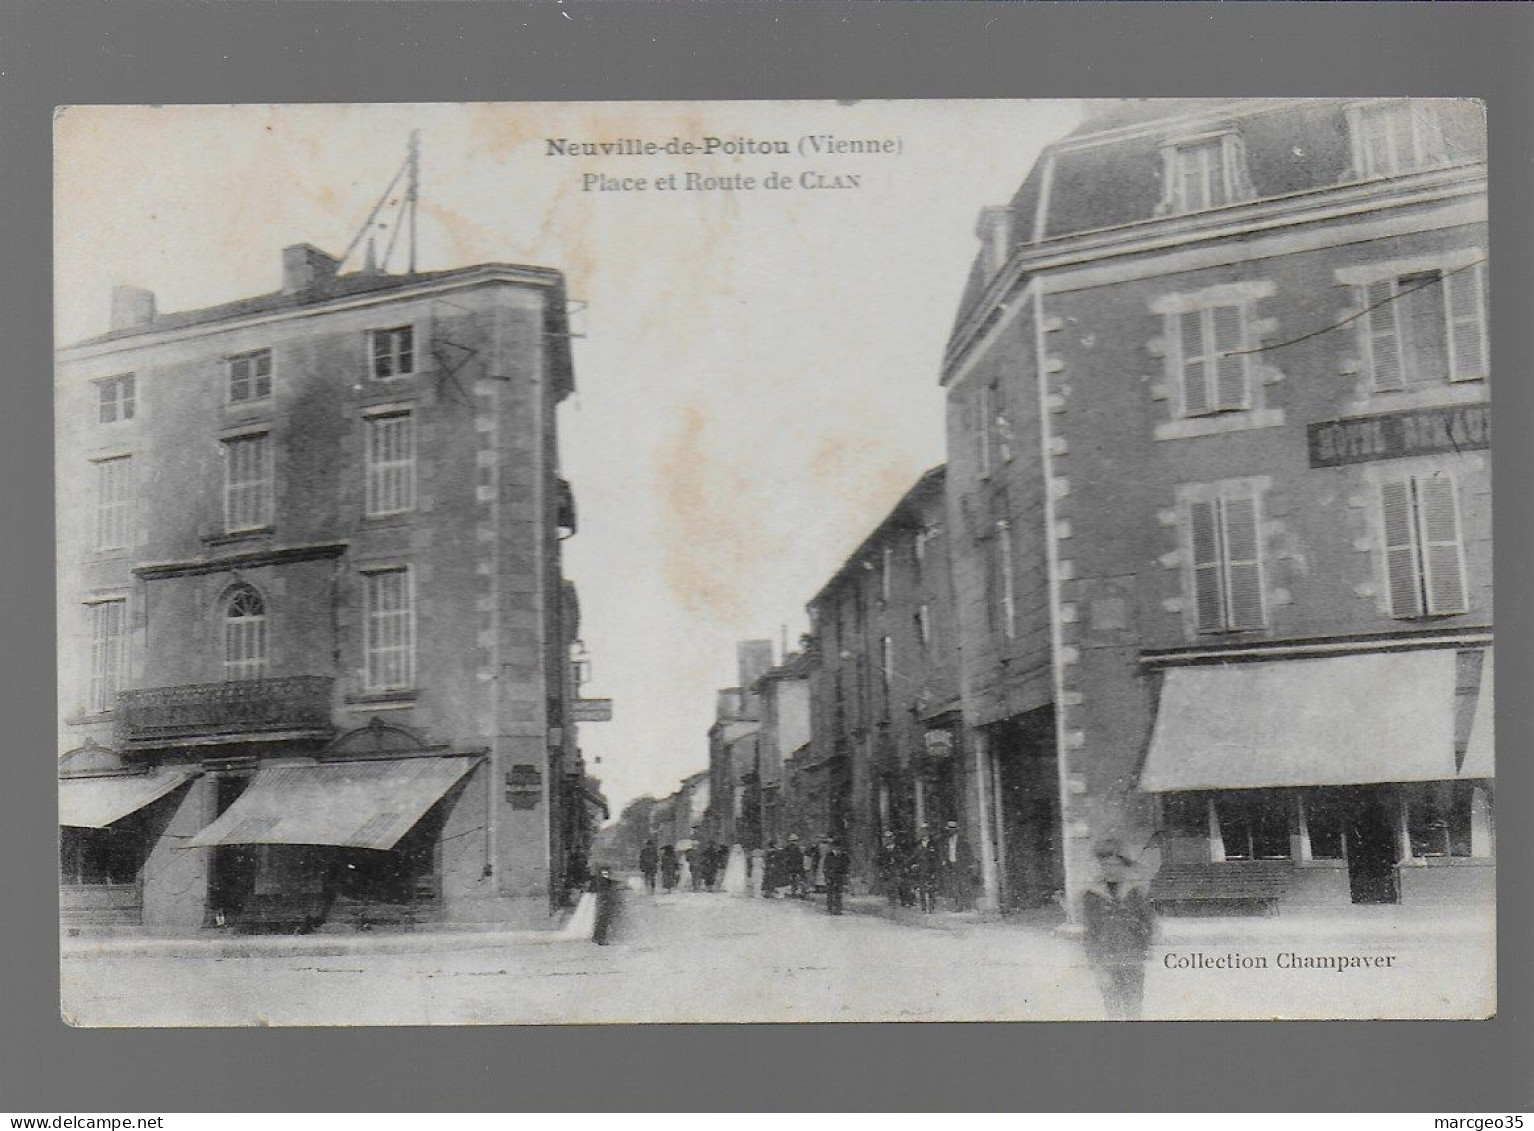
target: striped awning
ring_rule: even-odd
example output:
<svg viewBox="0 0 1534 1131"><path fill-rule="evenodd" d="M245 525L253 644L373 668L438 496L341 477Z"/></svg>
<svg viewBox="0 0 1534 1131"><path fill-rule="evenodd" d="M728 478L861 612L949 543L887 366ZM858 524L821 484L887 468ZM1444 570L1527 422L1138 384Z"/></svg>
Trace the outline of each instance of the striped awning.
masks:
<svg viewBox="0 0 1534 1131"><path fill-rule="evenodd" d="M1484 656L1478 696L1471 724L1466 751L1458 775L1461 779L1491 779L1495 777L1494 754L1495 737L1494 721L1493 653L1488 647Z"/></svg>
<svg viewBox="0 0 1534 1131"><path fill-rule="evenodd" d="M1456 653L1443 649L1169 669L1166 673L1140 788L1150 792L1452 780L1455 776L1454 723Z"/></svg>
<svg viewBox="0 0 1534 1131"><path fill-rule="evenodd" d="M68 778L58 780L59 825L82 828L104 828L153 803L197 776L197 771L163 771L157 773Z"/></svg>
<svg viewBox="0 0 1534 1131"><path fill-rule="evenodd" d="M187 848L255 844L326 845L383 850L391 849L480 759L472 757L427 757L419 758L305 765L268 766L258 770L250 785L222 815L186 843Z"/></svg>

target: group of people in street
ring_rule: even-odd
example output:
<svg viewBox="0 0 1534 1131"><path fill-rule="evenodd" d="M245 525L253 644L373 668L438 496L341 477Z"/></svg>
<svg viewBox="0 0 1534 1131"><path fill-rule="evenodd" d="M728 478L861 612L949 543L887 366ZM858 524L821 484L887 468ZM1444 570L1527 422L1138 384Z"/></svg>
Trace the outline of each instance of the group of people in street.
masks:
<svg viewBox="0 0 1534 1131"><path fill-rule="evenodd" d="M978 882L973 854L954 821L948 821L940 834L934 834L928 824L920 825L914 840L904 841L894 830L887 830L882 837L876 860L880 884L892 910L916 907L925 915L937 911L941 902L955 910L967 910L972 907Z"/></svg>
<svg viewBox="0 0 1534 1131"><path fill-rule="evenodd" d="M841 915L851 863L843 845L832 837L825 837L805 847L794 833L785 839L748 852L740 843L729 847L707 840L679 850L673 845L657 847L653 839L646 841L639 854L638 865L646 893L655 894L658 890L669 893L681 886L695 891L767 898L808 898L814 894L825 894L828 913Z"/></svg>

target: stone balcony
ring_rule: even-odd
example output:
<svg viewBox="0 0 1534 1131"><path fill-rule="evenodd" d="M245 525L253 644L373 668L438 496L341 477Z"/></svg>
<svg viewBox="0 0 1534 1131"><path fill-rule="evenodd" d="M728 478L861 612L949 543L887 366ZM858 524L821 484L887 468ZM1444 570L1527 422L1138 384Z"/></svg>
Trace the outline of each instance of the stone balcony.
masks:
<svg viewBox="0 0 1534 1131"><path fill-rule="evenodd" d="M333 678L325 676L292 676L120 691L116 714L118 742L125 748L145 749L178 745L328 736L334 729L331 721Z"/></svg>

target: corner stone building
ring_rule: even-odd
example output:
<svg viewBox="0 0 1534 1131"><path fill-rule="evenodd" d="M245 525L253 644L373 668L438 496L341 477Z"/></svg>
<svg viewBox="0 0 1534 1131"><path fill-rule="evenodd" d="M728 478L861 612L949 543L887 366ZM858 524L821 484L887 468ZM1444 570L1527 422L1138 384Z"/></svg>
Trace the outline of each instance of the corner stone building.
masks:
<svg viewBox="0 0 1534 1131"><path fill-rule="evenodd" d="M563 278L551 269L495 264L406 276L337 273L337 260L304 244L283 251L281 291L202 310L158 315L152 293L118 287L110 332L61 350L57 367L62 913L65 923L128 924L169 931L220 925L281 929L387 921L537 921L561 898L567 853L584 852L585 822L572 823L584 774L567 708L573 696L568 653L578 628L574 589L561 576L560 540L574 532L573 500L557 469L556 407L573 389Z"/></svg>
<svg viewBox="0 0 1534 1131"><path fill-rule="evenodd" d="M1165 908L1489 903L1493 891L1492 617L1485 127L1479 104L1452 100L1259 99L1220 103L1164 101L1114 106L1046 150L1012 202L981 216L981 246L944 363L949 431L948 487L967 747L977 767L988 853L1003 859L1002 901L1035 902L1056 886L1072 912L1095 873L1093 842L1110 836L1160 851L1157 899Z"/></svg>

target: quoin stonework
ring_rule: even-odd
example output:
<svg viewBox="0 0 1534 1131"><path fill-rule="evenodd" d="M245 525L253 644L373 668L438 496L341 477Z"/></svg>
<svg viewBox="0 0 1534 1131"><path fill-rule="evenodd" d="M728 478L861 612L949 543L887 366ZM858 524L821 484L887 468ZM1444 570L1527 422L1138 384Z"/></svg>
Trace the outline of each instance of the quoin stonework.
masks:
<svg viewBox="0 0 1534 1131"><path fill-rule="evenodd" d="M770 641L743 644L738 686L722 692L709 743L708 835L751 848L787 837L844 839L859 891L880 885L879 845L956 824L975 874L965 902L985 912L1058 907L1068 928L1079 923L1082 892L1098 878L1093 847L1111 839L1154 868L1153 899L1163 913L1233 913L1367 904L1490 905L1494 891L1493 640L1485 126L1479 103L1409 98L1127 102L1098 112L1043 153L1013 198L979 215L979 246L937 379L946 392L946 465L923 476L809 602L811 634L774 667ZM763 695L797 680L809 690L809 734L803 741L765 742Z"/></svg>
<svg viewBox="0 0 1534 1131"><path fill-rule="evenodd" d="M219 926L277 929L467 921L537 922L564 899L568 871L582 862L602 799L585 775L570 709L576 694L569 659L580 616L573 586L561 574L561 542L576 530L573 496L560 474L555 409L574 389L563 277L549 268L493 264L429 273L339 272L336 258L305 244L282 251L280 290L220 306L166 315L147 290L117 288L109 332L59 351L57 376L59 518L60 804L64 922L171 930Z"/></svg>

